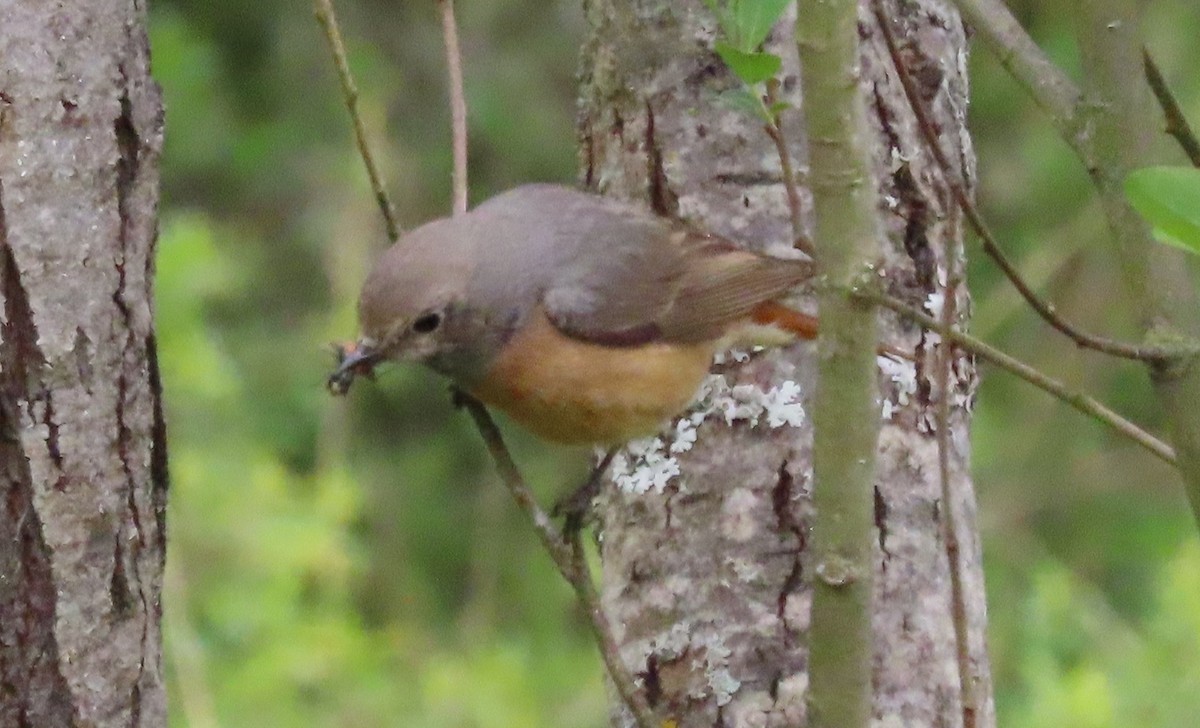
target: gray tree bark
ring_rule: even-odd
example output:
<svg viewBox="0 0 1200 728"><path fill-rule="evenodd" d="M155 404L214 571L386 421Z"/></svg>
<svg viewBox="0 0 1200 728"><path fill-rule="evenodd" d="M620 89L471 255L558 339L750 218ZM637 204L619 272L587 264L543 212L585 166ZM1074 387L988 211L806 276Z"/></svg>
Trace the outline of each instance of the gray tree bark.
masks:
<svg viewBox="0 0 1200 728"><path fill-rule="evenodd" d="M786 405L784 381L796 381L805 404L815 388L814 347L803 344L722 369L726 382L702 400L696 443L686 450L691 428L625 454L600 505L604 609L615 626L623 657L656 709L682 726L797 726L806 724L807 640L811 603L811 422ZM957 356L951 376L950 490L957 531L957 553L946 544L937 440L933 336L892 318L883 319L884 339L919 356L915 370L880 372L883 427L879 437L873 622L875 717L881 726L995 725L985 640L986 610L975 501L969 474L969 416L976 380L971 360ZM584 183L604 193L637 200L757 249L792 244L779 158L759 124L717 99L737 84L711 50L716 25L700 1L592 0L586 5L591 35L583 54L579 125ZM860 13L863 79L876 140L874 172L887 233L881 277L887 291L917 304L934 304L946 287L947 251L961 251L963 227L942 173L926 150L881 35L864 3ZM967 181L974 178L974 160L966 127L966 41L963 25L948 2L910 0L889 5L909 69L920 83L947 150ZM781 95L797 109L785 113L785 129L803 186L807 143L803 131L798 59L789 21L776 28L767 47L784 58ZM962 581L966 642L960 671L951 586L952 559ZM613 725L629 725L629 715L614 701ZM965 287L958 288L958 311L969 309Z"/></svg>
<svg viewBox="0 0 1200 728"><path fill-rule="evenodd" d="M165 546L166 452L152 318L152 291L162 117L160 93L150 77L145 7L141 0L0 0L0 295L4 300L0 331L0 701L0 725L51 728L62 726L163 726L167 720L161 666L160 593Z"/></svg>

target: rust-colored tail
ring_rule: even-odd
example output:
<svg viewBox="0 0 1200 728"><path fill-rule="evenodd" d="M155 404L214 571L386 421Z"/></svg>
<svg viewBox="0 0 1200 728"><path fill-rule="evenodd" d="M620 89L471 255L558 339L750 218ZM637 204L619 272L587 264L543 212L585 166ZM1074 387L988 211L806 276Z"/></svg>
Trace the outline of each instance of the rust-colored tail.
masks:
<svg viewBox="0 0 1200 728"><path fill-rule="evenodd" d="M815 339L819 332L819 322L818 318L796 310L774 301L767 301L758 305L751 313L753 322L758 325L773 326L793 334L798 338L809 340ZM880 343L877 349L877 353L910 361L915 361L914 355L889 344Z"/></svg>
<svg viewBox="0 0 1200 728"><path fill-rule="evenodd" d="M760 325L777 327L793 334L799 338L810 340L817 338L819 330L819 323L816 317L795 310L774 301L767 301L756 306L751 315L754 323Z"/></svg>

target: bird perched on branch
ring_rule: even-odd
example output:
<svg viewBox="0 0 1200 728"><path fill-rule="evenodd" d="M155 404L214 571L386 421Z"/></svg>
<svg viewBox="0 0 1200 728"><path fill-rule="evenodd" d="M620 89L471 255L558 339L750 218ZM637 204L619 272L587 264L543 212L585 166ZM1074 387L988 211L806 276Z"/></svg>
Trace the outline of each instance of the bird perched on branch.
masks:
<svg viewBox="0 0 1200 728"><path fill-rule="evenodd" d="M331 392L344 395L354 378L387 361L419 361L448 377L458 388L499 409L542 438L561 443L616 444L654 432L691 403L718 350L748 343L781 343L817 335L817 319L778 303L779 299L814 273L811 260L772 257L740 249L726 240L697 231L634 206L560 186L538 184L519 187L491 199L464 215L430 222L403 236L379 258L364 284L359 302L360 340L339 350L339 368L328 378Z"/></svg>

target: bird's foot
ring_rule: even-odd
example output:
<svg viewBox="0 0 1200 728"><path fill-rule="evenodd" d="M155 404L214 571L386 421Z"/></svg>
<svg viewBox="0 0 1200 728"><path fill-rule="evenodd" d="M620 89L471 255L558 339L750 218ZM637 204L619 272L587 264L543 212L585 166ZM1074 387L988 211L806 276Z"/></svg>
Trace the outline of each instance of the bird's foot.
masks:
<svg viewBox="0 0 1200 728"><path fill-rule="evenodd" d="M573 491L557 501L551 512L552 517L564 517L563 532L569 534L578 533L589 520L592 515L592 503L602 487L603 479L613 459L621 447L615 446L609 449L593 469L586 481Z"/></svg>

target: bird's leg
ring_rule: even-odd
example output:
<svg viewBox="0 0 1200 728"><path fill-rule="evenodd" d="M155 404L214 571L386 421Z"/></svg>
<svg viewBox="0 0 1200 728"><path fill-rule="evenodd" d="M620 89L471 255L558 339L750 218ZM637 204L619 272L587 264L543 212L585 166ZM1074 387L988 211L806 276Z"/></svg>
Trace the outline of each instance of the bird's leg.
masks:
<svg viewBox="0 0 1200 728"><path fill-rule="evenodd" d="M564 516L564 533L578 532L583 526L590 512L593 499L598 495L604 477L611 463L622 446L613 446L605 454L593 469L586 481L574 491L557 501L552 511L553 516Z"/></svg>

